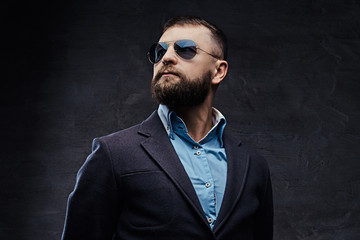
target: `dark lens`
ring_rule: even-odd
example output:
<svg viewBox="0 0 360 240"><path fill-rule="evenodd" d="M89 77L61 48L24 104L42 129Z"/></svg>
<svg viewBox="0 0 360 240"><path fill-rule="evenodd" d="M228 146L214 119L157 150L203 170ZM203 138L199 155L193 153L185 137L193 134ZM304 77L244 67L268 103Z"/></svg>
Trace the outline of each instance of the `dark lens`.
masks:
<svg viewBox="0 0 360 240"><path fill-rule="evenodd" d="M155 63L155 49L157 44L153 44L150 48L148 54L149 61L152 63Z"/></svg>
<svg viewBox="0 0 360 240"><path fill-rule="evenodd" d="M180 57L188 60L193 58L196 54L196 43L191 40L180 40L176 42L175 41L174 48L175 50Z"/></svg>
<svg viewBox="0 0 360 240"><path fill-rule="evenodd" d="M165 54L167 50L168 46L166 43L158 43L158 44L155 49L155 63L159 62Z"/></svg>
<svg viewBox="0 0 360 240"><path fill-rule="evenodd" d="M166 52L167 48L168 47L166 43L156 43L151 46L149 51L148 54L149 61L154 64L158 62L159 62Z"/></svg>

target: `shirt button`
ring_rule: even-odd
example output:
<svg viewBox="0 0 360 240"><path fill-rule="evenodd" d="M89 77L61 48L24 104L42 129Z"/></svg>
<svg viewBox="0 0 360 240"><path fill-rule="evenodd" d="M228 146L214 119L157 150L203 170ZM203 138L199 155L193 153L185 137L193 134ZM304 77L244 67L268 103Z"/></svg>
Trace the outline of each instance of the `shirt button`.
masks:
<svg viewBox="0 0 360 240"><path fill-rule="evenodd" d="M196 151L195 155L200 156L201 154L201 152L200 151Z"/></svg>
<svg viewBox="0 0 360 240"><path fill-rule="evenodd" d="M209 224L211 224L213 221L213 219L211 218L209 218L207 219Z"/></svg>
<svg viewBox="0 0 360 240"><path fill-rule="evenodd" d="M208 188L212 185L208 182L205 183L206 188Z"/></svg>
<svg viewBox="0 0 360 240"><path fill-rule="evenodd" d="M198 146L194 146L194 147L192 148L196 150L200 148Z"/></svg>

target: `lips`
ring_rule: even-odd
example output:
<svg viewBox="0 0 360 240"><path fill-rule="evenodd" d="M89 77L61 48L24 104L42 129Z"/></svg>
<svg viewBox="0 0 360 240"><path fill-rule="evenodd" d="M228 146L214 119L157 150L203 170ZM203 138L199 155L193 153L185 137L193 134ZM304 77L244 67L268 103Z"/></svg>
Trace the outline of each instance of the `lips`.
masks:
<svg viewBox="0 0 360 240"><path fill-rule="evenodd" d="M176 76L179 78L182 78L182 76L181 72L178 72L175 68L167 67L169 66L165 66L161 68L154 77L153 79L154 83L158 82L161 78L165 79L173 79L175 75Z"/></svg>
<svg viewBox="0 0 360 240"><path fill-rule="evenodd" d="M178 76L178 74L174 72L170 72L164 71L166 72L161 73L161 76L168 75L173 75Z"/></svg>

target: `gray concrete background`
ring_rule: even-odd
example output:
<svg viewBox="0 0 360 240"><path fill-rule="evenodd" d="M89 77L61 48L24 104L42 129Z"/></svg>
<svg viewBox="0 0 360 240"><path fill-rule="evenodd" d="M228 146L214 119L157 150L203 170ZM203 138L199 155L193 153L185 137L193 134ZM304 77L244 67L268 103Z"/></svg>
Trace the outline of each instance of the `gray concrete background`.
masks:
<svg viewBox="0 0 360 240"><path fill-rule="evenodd" d="M0 239L43 240L60 239L65 213L67 197L74 185L77 171L90 151L92 139L139 123L157 107L149 92L152 69L146 58L148 47L159 38L162 24L170 17L177 15L200 15L222 28L229 38L229 75L219 88L215 106L223 112L235 134L254 147L268 160L272 172L275 206L275 239L284 240L351 240L360 239L360 150L359 146L360 130L359 94L360 86L360 3L354 0L308 0L292 1L280 0L210 1L150 1L134 0L118 1L112 0L100 1L83 1L11 2L3 4L2 55L5 60L1 91L1 113L0 206Z"/></svg>

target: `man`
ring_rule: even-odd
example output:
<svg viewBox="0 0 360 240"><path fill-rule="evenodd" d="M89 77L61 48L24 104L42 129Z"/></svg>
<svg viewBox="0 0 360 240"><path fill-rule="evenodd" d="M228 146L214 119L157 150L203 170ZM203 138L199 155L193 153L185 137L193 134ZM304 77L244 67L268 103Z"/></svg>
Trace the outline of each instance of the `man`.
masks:
<svg viewBox="0 0 360 240"><path fill-rule="evenodd" d="M226 60L226 39L221 30L201 18L195 17L175 17L166 23L160 40L150 48L148 55L150 60L154 65L154 70L151 89L153 96L160 104L158 109L143 123L107 136L95 139L93 143L93 151L79 171L75 188L69 197L67 213L63 235L63 240L118 239L163 239L208 240L254 239L263 240L272 239L273 220L272 193L269 170L265 160L255 152L245 146L224 130L226 123L224 116L212 106L216 89L226 75L228 67Z"/></svg>

